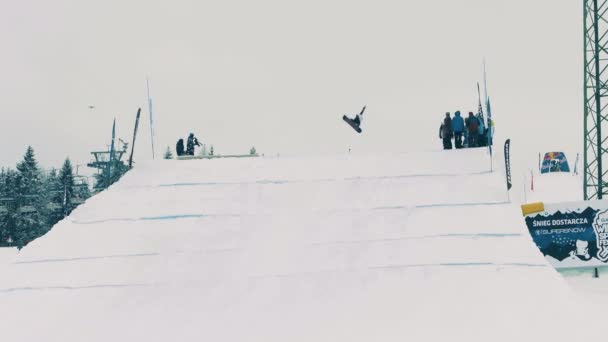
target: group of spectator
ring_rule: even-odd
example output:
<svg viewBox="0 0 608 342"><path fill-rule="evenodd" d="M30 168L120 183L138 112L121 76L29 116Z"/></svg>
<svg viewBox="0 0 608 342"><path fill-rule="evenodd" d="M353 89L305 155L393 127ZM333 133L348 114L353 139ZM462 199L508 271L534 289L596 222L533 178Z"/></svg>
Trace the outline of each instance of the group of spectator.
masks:
<svg viewBox="0 0 608 342"><path fill-rule="evenodd" d="M178 157L181 156L187 155L192 156L194 155L195 146L201 146L198 140L194 135L193 133L190 133L188 137L187 142L186 148L184 151L184 141L183 139L179 139L176 145L176 152Z"/></svg>
<svg viewBox="0 0 608 342"><path fill-rule="evenodd" d="M482 113L479 113L475 116L473 112L468 112L468 116L466 119L462 119L460 111L456 111L453 118L451 117L449 112L447 112L439 130L439 137L443 142L443 148L447 150L453 148L452 139L454 139L454 144L456 149L477 147L487 146L489 132L486 128Z"/></svg>

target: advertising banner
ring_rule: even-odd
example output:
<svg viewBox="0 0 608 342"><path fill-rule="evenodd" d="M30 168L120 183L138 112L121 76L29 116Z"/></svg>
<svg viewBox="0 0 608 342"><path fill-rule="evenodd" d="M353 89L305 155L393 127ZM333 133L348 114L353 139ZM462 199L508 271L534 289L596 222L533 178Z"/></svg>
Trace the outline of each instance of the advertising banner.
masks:
<svg viewBox="0 0 608 342"><path fill-rule="evenodd" d="M608 202L602 201L581 201L567 203L545 204L542 212L528 213L525 217L525 222L533 240L548 261L556 268L572 268L608 266Z"/></svg>

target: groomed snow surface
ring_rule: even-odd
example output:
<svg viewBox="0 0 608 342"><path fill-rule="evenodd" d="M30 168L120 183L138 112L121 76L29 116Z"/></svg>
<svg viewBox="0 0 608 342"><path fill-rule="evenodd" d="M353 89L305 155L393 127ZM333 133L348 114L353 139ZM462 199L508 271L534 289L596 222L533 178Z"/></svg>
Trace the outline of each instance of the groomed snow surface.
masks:
<svg viewBox="0 0 608 342"><path fill-rule="evenodd" d="M0 263L0 309L3 340L10 341L465 341L566 341L594 338L593 314L544 259L526 232L518 205L508 203L503 172L490 172L489 156L484 148L458 151L369 155L287 156L244 159L161 161L138 166L110 189L90 199L49 233ZM502 157L495 155L495 165L501 165Z"/></svg>

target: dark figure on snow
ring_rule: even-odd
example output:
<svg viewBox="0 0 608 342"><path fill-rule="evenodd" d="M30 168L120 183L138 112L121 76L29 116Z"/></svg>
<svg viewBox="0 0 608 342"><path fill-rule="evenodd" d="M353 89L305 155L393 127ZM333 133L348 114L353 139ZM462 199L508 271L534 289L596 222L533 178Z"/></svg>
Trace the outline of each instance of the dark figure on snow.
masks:
<svg viewBox="0 0 608 342"><path fill-rule="evenodd" d="M184 155L184 143L183 139L179 139L176 145L176 153L178 157Z"/></svg>
<svg viewBox="0 0 608 342"><path fill-rule="evenodd" d="M451 122L451 128L454 134L455 146L456 149L461 149L463 146L462 142L463 134L465 127L464 121L461 115L460 111L456 111L454 117Z"/></svg>
<svg viewBox="0 0 608 342"><path fill-rule="evenodd" d="M450 117L450 113L448 111L445 115L445 118L443 122L440 127L439 134L440 139L442 139L443 143L443 148L446 150L452 149L452 144L451 140L452 136L452 121Z"/></svg>
<svg viewBox="0 0 608 342"><path fill-rule="evenodd" d="M188 137L187 144L186 154L192 156L194 155L194 146L201 146L196 137L195 137L193 133L190 133Z"/></svg>
<svg viewBox="0 0 608 342"><path fill-rule="evenodd" d="M465 124L468 131L469 140L468 143L468 147L472 148L473 147L477 147L478 134L478 130L479 126L478 119L474 116L473 112L469 112L467 119L465 120Z"/></svg>
<svg viewBox="0 0 608 342"><path fill-rule="evenodd" d="M362 116L366 108L366 106L364 106L359 114L357 114L353 121L357 126L360 126L362 122Z"/></svg>

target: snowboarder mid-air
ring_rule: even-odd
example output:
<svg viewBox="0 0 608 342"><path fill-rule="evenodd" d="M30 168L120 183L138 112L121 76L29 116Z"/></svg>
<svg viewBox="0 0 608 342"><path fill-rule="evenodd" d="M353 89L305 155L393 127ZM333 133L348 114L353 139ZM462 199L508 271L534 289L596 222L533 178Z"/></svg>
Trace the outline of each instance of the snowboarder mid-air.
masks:
<svg viewBox="0 0 608 342"><path fill-rule="evenodd" d="M364 106L361 111L360 113L356 114L355 118L353 119L348 118L345 114L342 119L349 124L353 129L359 133L361 133L362 132L361 127L362 122L363 114L366 108L366 106Z"/></svg>

